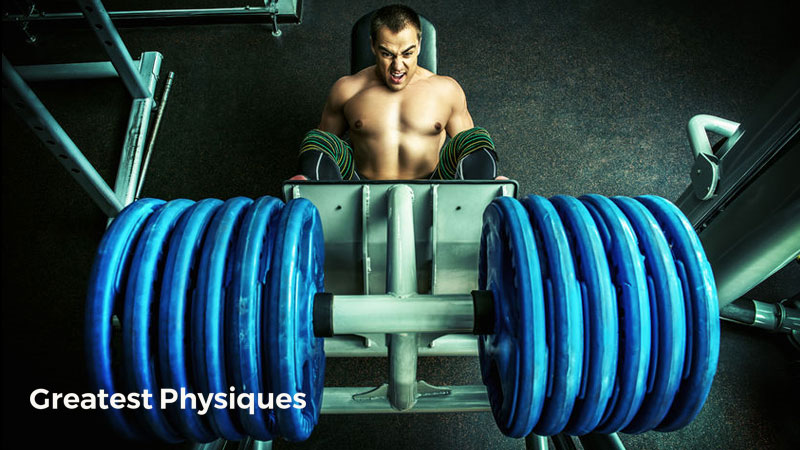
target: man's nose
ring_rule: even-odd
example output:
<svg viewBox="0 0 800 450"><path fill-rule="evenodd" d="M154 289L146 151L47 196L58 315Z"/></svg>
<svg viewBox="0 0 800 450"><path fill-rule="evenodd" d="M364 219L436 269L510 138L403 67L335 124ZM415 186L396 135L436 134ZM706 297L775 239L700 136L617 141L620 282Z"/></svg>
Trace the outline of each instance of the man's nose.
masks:
<svg viewBox="0 0 800 450"><path fill-rule="evenodd" d="M392 60L391 68L394 69L402 69L402 63L399 58L396 58Z"/></svg>

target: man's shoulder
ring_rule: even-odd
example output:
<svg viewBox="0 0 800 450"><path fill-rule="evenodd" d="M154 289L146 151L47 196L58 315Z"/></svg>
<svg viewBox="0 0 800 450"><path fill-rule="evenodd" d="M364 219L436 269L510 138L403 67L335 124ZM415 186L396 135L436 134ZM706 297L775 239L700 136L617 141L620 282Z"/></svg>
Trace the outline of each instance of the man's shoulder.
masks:
<svg viewBox="0 0 800 450"><path fill-rule="evenodd" d="M460 91L461 87L459 83L453 78L449 76L436 74L426 69L419 67L418 69L421 80L434 84L439 88L455 89Z"/></svg>
<svg viewBox="0 0 800 450"><path fill-rule="evenodd" d="M429 82L435 85L438 91L446 93L448 97L459 98L466 96L460 84L453 78L449 76L430 73L432 74L428 79Z"/></svg>
<svg viewBox="0 0 800 450"><path fill-rule="evenodd" d="M354 96L359 92L374 83L374 69L366 68L354 74L343 76L335 82L331 90L331 94L346 99L348 99Z"/></svg>

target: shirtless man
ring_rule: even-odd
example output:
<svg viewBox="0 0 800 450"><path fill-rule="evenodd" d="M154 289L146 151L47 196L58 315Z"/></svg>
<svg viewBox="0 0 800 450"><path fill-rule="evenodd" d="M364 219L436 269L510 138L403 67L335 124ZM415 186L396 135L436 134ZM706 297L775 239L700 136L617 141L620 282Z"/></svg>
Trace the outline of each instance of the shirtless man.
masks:
<svg viewBox="0 0 800 450"><path fill-rule="evenodd" d="M496 155L493 142L485 129L474 126L462 88L453 78L437 75L417 65L421 39L421 28L418 15L410 8L400 5L390 5L377 11L371 21L371 48L377 63L353 75L340 78L333 86L324 108L318 129L310 131L304 139L300 156L301 174L310 179L443 179L494 179L496 175ZM348 129L352 147L341 138ZM453 137L443 149L446 135Z"/></svg>

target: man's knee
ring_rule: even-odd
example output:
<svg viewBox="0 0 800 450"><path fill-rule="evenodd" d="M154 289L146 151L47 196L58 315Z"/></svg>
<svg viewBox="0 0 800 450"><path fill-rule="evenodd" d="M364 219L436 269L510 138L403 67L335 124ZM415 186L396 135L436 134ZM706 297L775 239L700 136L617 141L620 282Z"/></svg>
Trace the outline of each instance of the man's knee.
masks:
<svg viewBox="0 0 800 450"><path fill-rule="evenodd" d="M470 153L459 160L456 172L456 179L473 180L492 180L496 178L498 173L497 166L497 155L494 149L485 147Z"/></svg>
<svg viewBox="0 0 800 450"><path fill-rule="evenodd" d="M494 179L497 175L497 163L498 159L495 145L488 131L482 127L475 127L461 132L454 136L456 150L458 160L456 174L456 179Z"/></svg>
<svg viewBox="0 0 800 450"><path fill-rule="evenodd" d="M301 143L300 150L301 154L310 150L315 150L324 152L335 158L337 152L342 145L340 144L341 139L331 133L316 129L312 129L306 133Z"/></svg>
<svg viewBox="0 0 800 450"><path fill-rule="evenodd" d="M476 126L458 133L451 139L455 141L456 148L465 154L481 148L487 148L494 152L495 152L495 145L489 133L485 128Z"/></svg>
<svg viewBox="0 0 800 450"><path fill-rule="evenodd" d="M335 134L317 129L313 129L306 133L301 144L299 162L301 173L310 179L317 180L340 180L353 178L354 166L351 147Z"/></svg>
<svg viewBox="0 0 800 450"><path fill-rule="evenodd" d="M342 180L341 170L334 159L326 152L314 149L306 149L301 151L299 158L299 172L310 180L318 180L335 181Z"/></svg>

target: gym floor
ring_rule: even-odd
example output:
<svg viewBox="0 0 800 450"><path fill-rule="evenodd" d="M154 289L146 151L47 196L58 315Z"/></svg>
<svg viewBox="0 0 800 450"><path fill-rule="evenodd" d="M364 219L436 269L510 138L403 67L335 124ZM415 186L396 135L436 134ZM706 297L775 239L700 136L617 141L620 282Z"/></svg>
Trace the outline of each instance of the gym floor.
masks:
<svg viewBox="0 0 800 450"><path fill-rule="evenodd" d="M708 113L740 122L797 57L800 46L790 1L630 1L445 1L414 1L407 2L437 25L440 73L460 81L476 124L488 128L498 146L501 173L519 181L521 194L620 195L656 194L675 201L688 185L692 160L684 127L693 114ZM376 8L378 2L363 0L304 0L302 24L282 26L283 35L275 39L266 24L226 24L120 28L120 33L134 59L143 51L160 51L164 56L159 95L168 71L176 74L142 195L164 199L280 195L281 182L295 174L295 155L304 132L317 125L329 86L349 70L350 27L360 16ZM86 281L105 224L104 215L4 102L2 116L2 274L3 448L42 448L65 444L82 448L141 448L114 436L97 413L70 410L36 411L29 405L29 394L40 386L55 392L87 392L82 342ZM781 337L723 322L719 367L707 404L693 423L677 432L620 436L629 449L800 448L797 357ZM524 442L502 436L489 413L460 414L323 416L309 441L300 444L276 442L275 449L415 448L428 449L524 449ZM105 179L113 184L131 100L119 80L32 83L33 89ZM89 27L31 26L39 41L28 45L15 25L3 23L3 52L14 65L107 60ZM328 359L326 386L377 386L387 377L386 360ZM434 384L480 384L477 358L420 359L419 378ZM800 292L800 265L793 263L750 293L761 300L776 301ZM209 7L203 1L106 1L108 9ZM242 2L219 0L212 6L243 6Z"/></svg>

